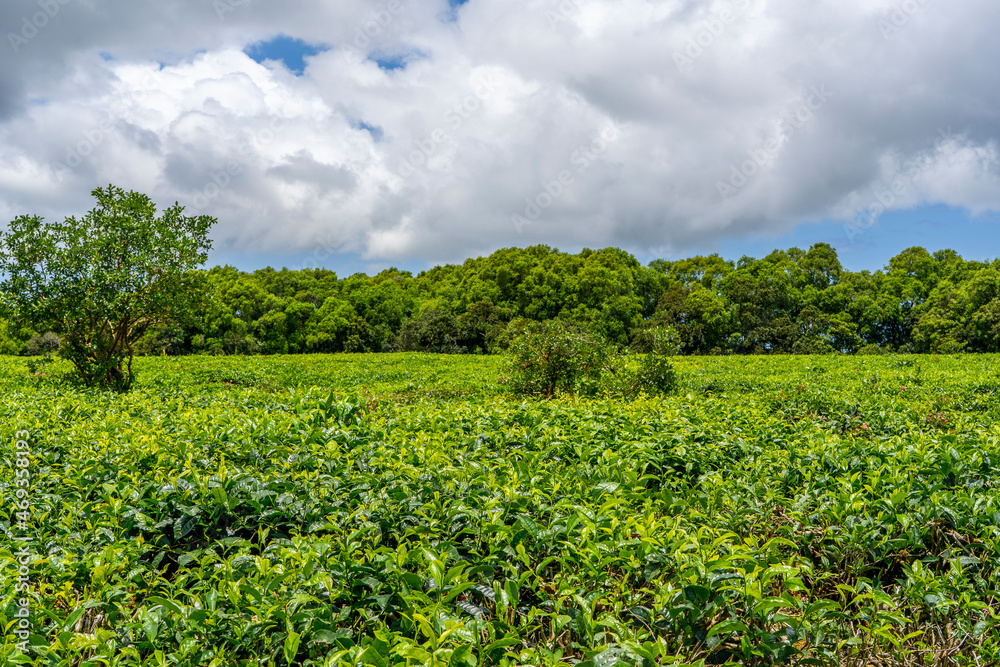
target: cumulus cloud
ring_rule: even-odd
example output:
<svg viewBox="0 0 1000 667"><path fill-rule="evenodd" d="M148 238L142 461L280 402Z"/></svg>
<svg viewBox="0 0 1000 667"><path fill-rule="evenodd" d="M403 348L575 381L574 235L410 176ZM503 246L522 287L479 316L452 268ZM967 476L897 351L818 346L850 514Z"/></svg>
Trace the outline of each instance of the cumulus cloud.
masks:
<svg viewBox="0 0 1000 667"><path fill-rule="evenodd" d="M546 243L562 247L617 245L634 251L675 252L754 232L780 232L802 222L833 218L872 226L881 211L939 202L979 212L1000 209L997 45L1000 5L978 0L948 6L925 0L800 3L789 0L473 0L452 9L446 0L344 0L336 3L178 0L136 4L120 0L13 0L0 10L0 216L29 212L56 217L89 209L89 190L111 181L219 218L215 247L228 251L347 252L373 260L453 261L504 246ZM247 48L280 36L315 46L300 73L275 60L251 59Z"/></svg>

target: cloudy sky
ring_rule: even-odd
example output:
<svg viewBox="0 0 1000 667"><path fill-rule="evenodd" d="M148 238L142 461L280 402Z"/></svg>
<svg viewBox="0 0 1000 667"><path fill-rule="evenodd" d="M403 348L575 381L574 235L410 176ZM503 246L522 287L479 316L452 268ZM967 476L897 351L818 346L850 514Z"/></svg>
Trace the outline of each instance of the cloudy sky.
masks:
<svg viewBox="0 0 1000 667"><path fill-rule="evenodd" d="M970 259L1000 256L1000 70L1000 2L981 0L450 0L3 0L0 17L0 222L25 212L58 218L90 209L92 188L110 183L147 193L163 206L179 200L189 213L217 216L212 261L243 267L325 265L343 274L395 265L416 270L508 247L545 243L568 251L616 245L647 259L719 252L731 259L824 240L837 247L846 266L876 269L906 246L953 247Z"/></svg>

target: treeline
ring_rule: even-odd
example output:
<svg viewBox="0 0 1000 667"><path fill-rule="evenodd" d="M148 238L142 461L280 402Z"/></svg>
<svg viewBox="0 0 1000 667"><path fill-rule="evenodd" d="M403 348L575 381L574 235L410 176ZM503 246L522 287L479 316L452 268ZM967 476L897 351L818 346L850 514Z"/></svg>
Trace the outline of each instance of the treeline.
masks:
<svg viewBox="0 0 1000 667"><path fill-rule="evenodd" d="M544 246L505 249L458 265L441 266L418 274L390 269L373 276L358 274L343 279L326 269L239 271L229 266L203 271L207 306L197 321L159 328L142 339L137 352L149 354L268 354L314 352L427 351L453 353L490 353L505 348L527 320L567 319L618 345L640 347L656 326L676 329L683 354L759 354L1000 351L1000 262L965 261L951 249L931 253L917 246L899 253L883 271L849 272L842 267L832 246L818 243L805 251L796 248L732 262L715 255L675 261L656 260L643 267L632 255L614 248L570 254ZM0 321L0 353L28 355L53 348L56 340L51 333L15 330Z"/></svg>

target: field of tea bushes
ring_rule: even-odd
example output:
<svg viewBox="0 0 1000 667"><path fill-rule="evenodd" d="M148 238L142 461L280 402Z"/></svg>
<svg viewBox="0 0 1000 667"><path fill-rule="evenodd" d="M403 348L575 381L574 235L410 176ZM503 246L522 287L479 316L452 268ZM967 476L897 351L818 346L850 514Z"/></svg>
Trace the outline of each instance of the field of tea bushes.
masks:
<svg viewBox="0 0 1000 667"><path fill-rule="evenodd" d="M123 396L72 388L54 379L60 368L29 369L25 359L0 358L0 528L1 664L66 665L562 666L757 665L1000 665L1000 425L1000 356L722 357L676 359L682 388L663 398L516 400L497 389L498 358L420 355L239 357L141 358L135 390Z"/></svg>

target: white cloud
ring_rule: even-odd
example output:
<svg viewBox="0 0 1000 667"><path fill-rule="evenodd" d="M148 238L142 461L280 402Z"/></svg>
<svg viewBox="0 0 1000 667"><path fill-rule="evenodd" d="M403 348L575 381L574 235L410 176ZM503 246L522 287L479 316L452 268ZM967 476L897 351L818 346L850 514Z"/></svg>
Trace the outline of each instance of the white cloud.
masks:
<svg viewBox="0 0 1000 667"><path fill-rule="evenodd" d="M352 252L374 261L408 258L452 261L507 245L542 242L564 247L617 245L631 249L682 249L750 232L781 231L803 221L834 217L851 219L903 174L909 180L891 207L940 202L981 211L999 209L997 42L1000 6L980 0L946 6L931 1L798 3L791 0L469 0L450 22L445 0L312 3L229 2L221 17L209 2L169 0L153 4L108 0L69 0L16 52L5 39L0 53L0 214L37 213L55 217L87 210L91 188L112 182L219 217L215 247L226 250ZM277 63L258 64L241 52L246 45L281 33L331 48L308 59L305 74L299 78ZM0 7L0 30L17 33L39 3L19 0ZM410 56L406 68L384 71L367 54ZM957 137L944 142L938 130L949 126ZM517 226L512 215L535 219ZM600 139L612 122L614 138Z"/></svg>

